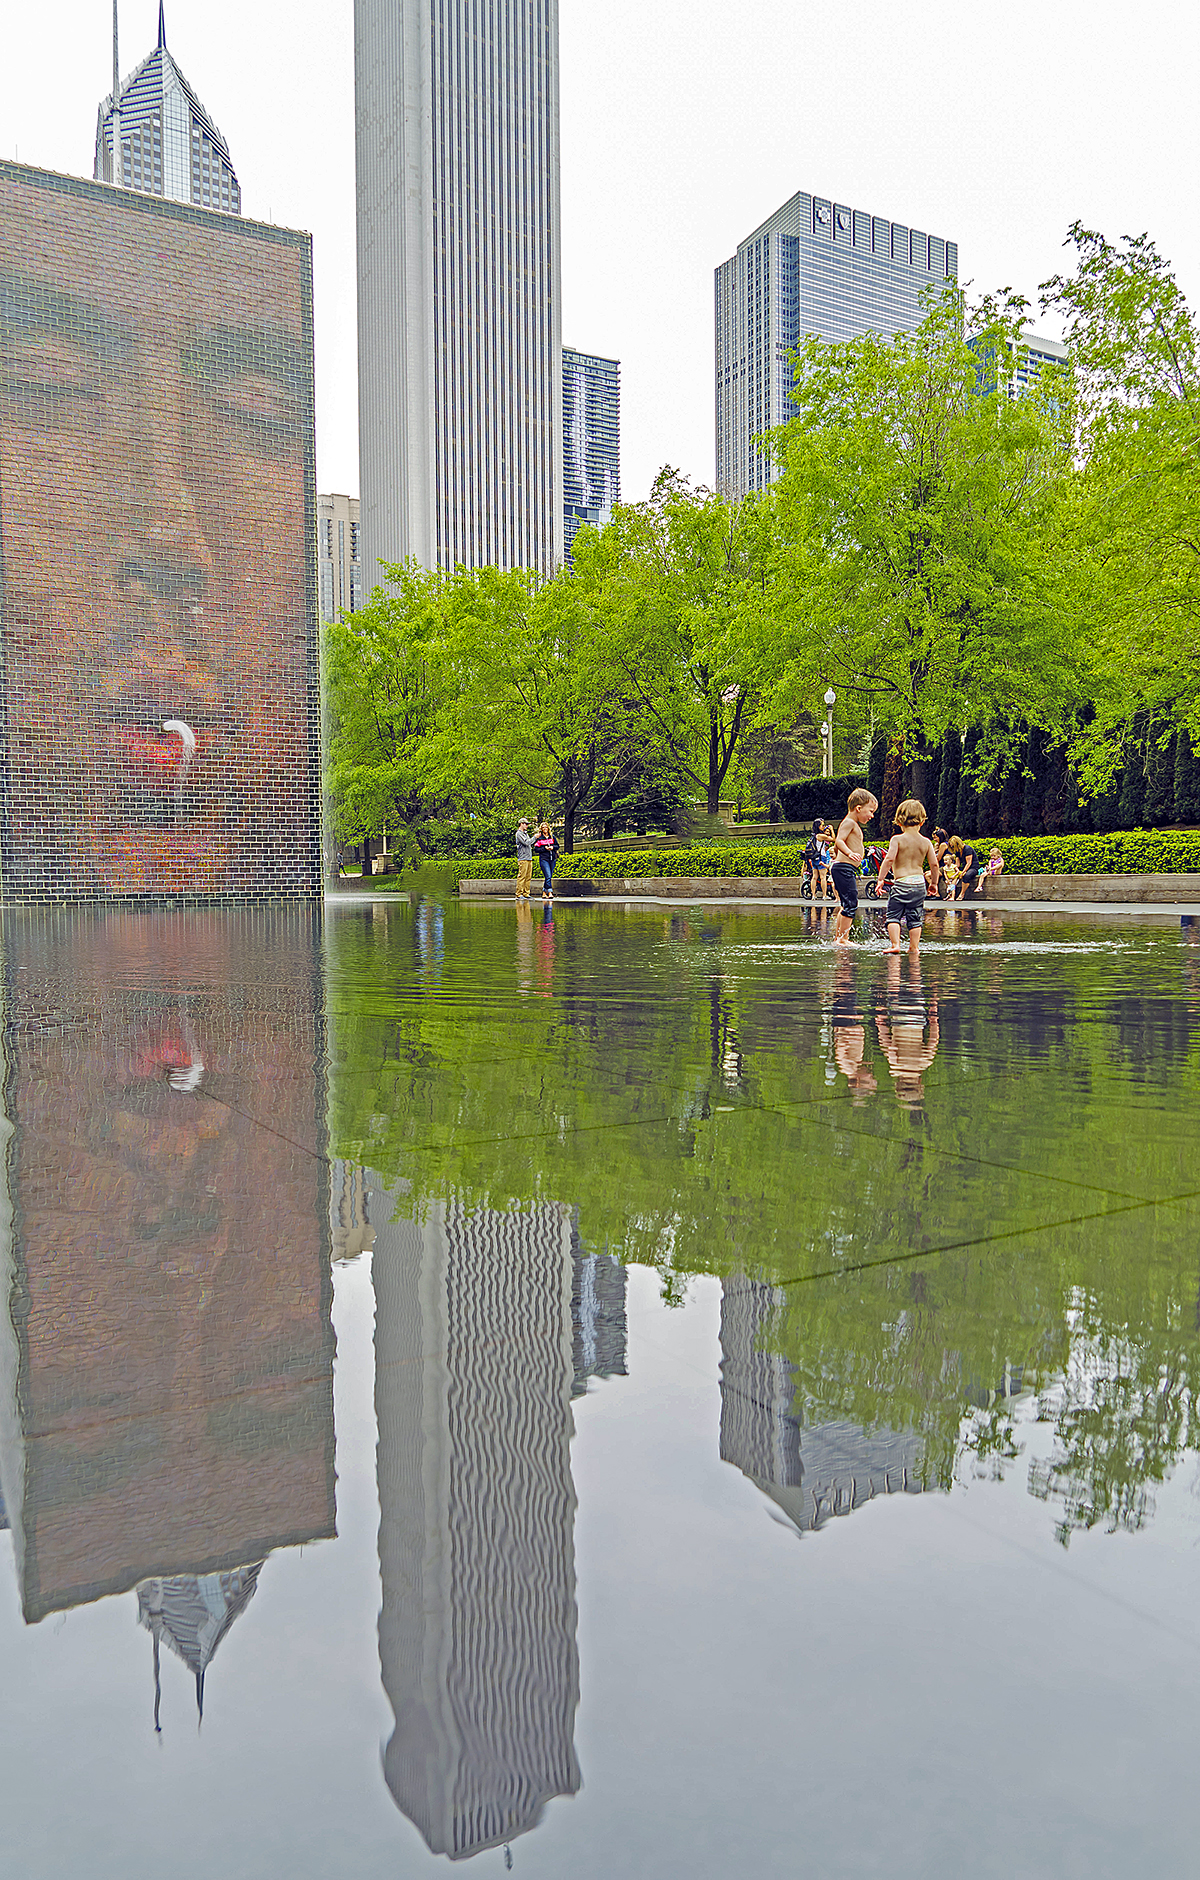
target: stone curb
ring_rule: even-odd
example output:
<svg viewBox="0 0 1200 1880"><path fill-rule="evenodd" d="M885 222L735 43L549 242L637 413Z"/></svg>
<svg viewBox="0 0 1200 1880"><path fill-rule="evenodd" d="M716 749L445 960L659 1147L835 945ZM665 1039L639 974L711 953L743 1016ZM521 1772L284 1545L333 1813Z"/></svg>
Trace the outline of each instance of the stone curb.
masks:
<svg viewBox="0 0 1200 1880"><path fill-rule="evenodd" d="M1200 874L1132 875L1013 875L981 882L981 893L975 900L1028 903L1047 902L1200 905ZM799 901L802 877L744 877L730 876L678 877L634 876L608 879L563 878L555 884L555 899L649 897L657 899L775 899ZM461 897L512 897L516 877L459 880L458 891ZM540 890L533 890L532 901L541 900Z"/></svg>

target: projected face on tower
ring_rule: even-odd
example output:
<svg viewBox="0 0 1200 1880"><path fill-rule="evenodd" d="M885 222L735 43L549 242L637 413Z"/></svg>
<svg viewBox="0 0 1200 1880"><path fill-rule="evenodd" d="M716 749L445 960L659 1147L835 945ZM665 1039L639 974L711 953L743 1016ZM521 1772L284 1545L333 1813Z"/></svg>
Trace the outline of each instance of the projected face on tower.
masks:
<svg viewBox="0 0 1200 1880"><path fill-rule="evenodd" d="M86 187L86 197L20 184L11 171L0 179L0 531L2 549L9 813L3 861L7 886L116 894L284 890L303 886L315 867L314 722L307 538L312 429L305 249L293 239L275 241L232 218L173 212L159 201Z"/></svg>

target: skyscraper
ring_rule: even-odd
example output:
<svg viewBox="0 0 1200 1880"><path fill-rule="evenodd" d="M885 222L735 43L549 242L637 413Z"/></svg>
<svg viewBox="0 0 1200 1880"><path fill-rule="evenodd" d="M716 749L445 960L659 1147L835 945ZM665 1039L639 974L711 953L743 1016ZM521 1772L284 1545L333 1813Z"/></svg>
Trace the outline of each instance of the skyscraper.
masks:
<svg viewBox="0 0 1200 1880"><path fill-rule="evenodd" d="M119 101L122 166L118 180L131 189L234 214L241 214L240 189L225 140L167 50L163 7L160 0L157 46L120 89ZM99 107L95 148L94 179L113 182L112 137L114 99L111 93Z"/></svg>
<svg viewBox="0 0 1200 1880"><path fill-rule="evenodd" d="M534 1828L547 1801L579 1789L573 1725L579 1694L574 1557L575 1494L570 1470L571 1403L592 1376L621 1375L625 1367L624 1272L610 1256L584 1254L569 1207L545 1202L526 1211L435 1205L421 1224L395 1218L397 1197L368 1172L364 1185L375 1234L373 1261L382 1599L379 1634L382 1680L397 1723L384 1753L384 1777L397 1804L435 1851L463 1859Z"/></svg>
<svg viewBox="0 0 1200 1880"><path fill-rule="evenodd" d="M415 558L423 567L525 566L549 572L562 558L561 354L559 187L558 0L497 0L483 8L462 0L355 0L360 466L364 584L369 593L380 562Z"/></svg>
<svg viewBox="0 0 1200 1880"><path fill-rule="evenodd" d="M321 621L326 624L337 621L343 612L355 612L365 600L359 554L360 504L356 497L332 493L317 495L317 542L318 598Z"/></svg>
<svg viewBox="0 0 1200 1880"><path fill-rule="evenodd" d="M562 348L564 550L569 560L574 536L582 522L603 528L619 498L620 437L620 361Z"/></svg>
<svg viewBox="0 0 1200 1880"><path fill-rule="evenodd" d="M888 335L915 327L922 317L921 292L930 285L957 278L957 243L835 202L799 191L739 245L736 255L715 270L716 482L721 492L734 499L770 483L774 470L754 440L787 420L793 376L789 352L808 334L839 342L870 331Z"/></svg>

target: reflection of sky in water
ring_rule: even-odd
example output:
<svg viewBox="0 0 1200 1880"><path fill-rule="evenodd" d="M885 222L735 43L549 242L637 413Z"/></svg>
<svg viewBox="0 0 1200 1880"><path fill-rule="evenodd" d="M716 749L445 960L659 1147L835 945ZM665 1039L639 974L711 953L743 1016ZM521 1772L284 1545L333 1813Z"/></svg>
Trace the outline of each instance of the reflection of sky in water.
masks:
<svg viewBox="0 0 1200 1880"><path fill-rule="evenodd" d="M420 1874L452 1851L483 1873L725 1876L732 1873L1115 1875L1188 1872L1200 1461L1200 1266L1194 1122L1200 1077L1200 980L1177 927L1019 920L994 937L929 944L918 979L866 947L840 959L792 913L706 910L702 929L674 913L558 907L548 947L513 909L425 901L330 913L325 933L267 914L10 925L5 974L11 1301L0 1362L0 1473L13 1532L0 1542L0 1777L12 1871L42 1875ZM154 1736L154 1646L158 1646L162 1734Z"/></svg>

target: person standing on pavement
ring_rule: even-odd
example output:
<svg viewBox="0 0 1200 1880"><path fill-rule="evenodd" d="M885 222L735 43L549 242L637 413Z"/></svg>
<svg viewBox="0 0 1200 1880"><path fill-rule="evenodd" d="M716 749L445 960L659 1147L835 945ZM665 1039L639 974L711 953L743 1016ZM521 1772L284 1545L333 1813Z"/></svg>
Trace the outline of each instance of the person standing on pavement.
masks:
<svg viewBox="0 0 1200 1880"><path fill-rule="evenodd" d="M522 818L517 827L515 838L518 867L516 887L516 900L528 900L530 895L533 848L527 818Z"/></svg>
<svg viewBox="0 0 1200 1880"><path fill-rule="evenodd" d="M557 852L557 843L549 824L543 820L539 825L537 836L533 843L533 849L537 854L544 880L543 900L552 900L552 881Z"/></svg>

